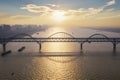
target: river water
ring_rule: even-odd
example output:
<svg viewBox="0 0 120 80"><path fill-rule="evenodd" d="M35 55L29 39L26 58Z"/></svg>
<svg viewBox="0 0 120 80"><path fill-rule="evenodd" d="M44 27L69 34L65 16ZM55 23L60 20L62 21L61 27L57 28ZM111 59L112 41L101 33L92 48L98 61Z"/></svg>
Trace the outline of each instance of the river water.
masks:
<svg viewBox="0 0 120 80"><path fill-rule="evenodd" d="M117 52L115 53L112 52L112 44L110 43L85 43L84 46L83 53L80 52L80 43L42 43L42 48L41 53L38 53L39 49L37 43L8 43L7 46L7 50L12 50L12 53L4 57L0 57L0 80L120 80L120 44L117 45ZM31 36L36 37L48 37L53 34L57 32L65 32L69 33L75 37L88 37L93 34L96 33L101 33L106 35L109 37L119 37L119 33L116 33L104 31L95 30L84 28L64 28L64 29L60 27L54 27L50 28L44 32L42 32L36 33ZM50 37L59 37L63 36L67 37L71 37L70 35L64 34L57 34ZM26 46L25 50L21 52L17 52L18 49L22 47L22 46ZM3 48L0 48L1 52ZM95 36L98 37L102 37L100 36Z"/></svg>

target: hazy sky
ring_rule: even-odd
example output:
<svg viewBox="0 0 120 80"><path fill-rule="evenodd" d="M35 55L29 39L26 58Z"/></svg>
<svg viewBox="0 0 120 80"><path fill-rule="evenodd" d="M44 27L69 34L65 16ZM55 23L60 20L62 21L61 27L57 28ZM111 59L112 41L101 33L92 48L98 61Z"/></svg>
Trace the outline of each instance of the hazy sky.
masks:
<svg viewBox="0 0 120 80"><path fill-rule="evenodd" d="M120 26L120 0L0 0L0 24L44 24L53 25L70 26Z"/></svg>

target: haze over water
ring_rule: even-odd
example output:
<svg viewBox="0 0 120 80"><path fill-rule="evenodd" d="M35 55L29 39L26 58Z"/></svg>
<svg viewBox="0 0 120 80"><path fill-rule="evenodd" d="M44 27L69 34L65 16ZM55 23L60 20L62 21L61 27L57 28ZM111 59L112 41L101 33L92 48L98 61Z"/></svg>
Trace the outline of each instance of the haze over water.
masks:
<svg viewBox="0 0 120 80"><path fill-rule="evenodd" d="M110 43L85 43L83 51L83 53L80 53L80 43L42 43L42 53L38 53L39 49L37 43L8 43L7 46L7 50L12 50L12 52L11 54L4 57L0 57L0 80L119 80L120 78L120 68L119 70L120 64L120 45L117 45L117 52L116 54L112 53L112 44ZM74 36L75 37L88 37L93 34L96 33L100 33L104 34L109 37L119 37L119 33L116 33L104 31L95 30L86 28L69 28L71 29L65 28L57 27L54 27L50 28L44 32L42 32L36 33L31 36L36 37L47 37L57 32L66 32ZM22 52L17 52L18 49L23 46L26 46L26 49ZM58 37L61 35L59 34L55 35L51 37ZM46 56L41 56L41 54L44 55ZM64 56L59 56L61 55L66 55ZM10 74L14 73L14 75L12 75ZM100 36L95 36L98 37L102 37ZM72 53L72 57L71 55Z"/></svg>

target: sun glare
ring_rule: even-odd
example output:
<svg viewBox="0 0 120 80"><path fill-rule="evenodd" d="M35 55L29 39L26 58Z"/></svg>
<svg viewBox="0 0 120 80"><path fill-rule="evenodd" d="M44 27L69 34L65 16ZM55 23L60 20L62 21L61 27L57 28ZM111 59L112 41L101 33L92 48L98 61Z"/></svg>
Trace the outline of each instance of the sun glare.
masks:
<svg viewBox="0 0 120 80"><path fill-rule="evenodd" d="M52 13L54 14L53 15L52 18L57 22L61 22L65 20L65 17L64 12L60 11L56 11Z"/></svg>

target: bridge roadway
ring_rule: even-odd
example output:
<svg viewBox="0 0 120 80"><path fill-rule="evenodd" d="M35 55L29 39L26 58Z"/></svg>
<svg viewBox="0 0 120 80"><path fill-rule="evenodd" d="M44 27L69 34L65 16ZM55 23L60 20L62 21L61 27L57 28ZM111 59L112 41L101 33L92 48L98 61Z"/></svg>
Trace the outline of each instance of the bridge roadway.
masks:
<svg viewBox="0 0 120 80"><path fill-rule="evenodd" d="M82 42L80 43L89 42L106 42L119 43L120 42L120 38L64 38L60 37L62 38L0 38L0 43L14 42L36 42L40 43L47 42Z"/></svg>

